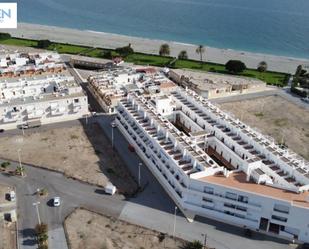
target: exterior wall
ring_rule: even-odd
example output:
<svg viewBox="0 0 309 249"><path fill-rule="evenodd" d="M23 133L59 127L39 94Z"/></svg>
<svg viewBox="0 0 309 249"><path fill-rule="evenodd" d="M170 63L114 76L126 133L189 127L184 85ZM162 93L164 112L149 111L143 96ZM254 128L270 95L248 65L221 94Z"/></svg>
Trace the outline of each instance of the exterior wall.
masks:
<svg viewBox="0 0 309 249"><path fill-rule="evenodd" d="M158 180L165 190L184 213L188 212L192 214L198 215L218 220L234 225L259 231L260 229L260 221L262 217L268 219L271 223L283 226L286 231L281 231L276 235L289 239L297 239L303 241L309 241L309 231L308 224L304 223L303 217L308 214L308 209L303 208L296 206L289 202L252 193L228 188L214 184L188 178L179 171L175 174L171 174L171 170L166 169L159 158L163 156L162 152L154 153L151 148L155 143L144 144L142 139L140 139L138 135L123 118L118 116L117 123L120 130L126 138L135 148L138 154ZM274 209L275 204L280 204L289 208L289 214L276 211ZM286 223L272 218L273 215L285 218L287 218ZM176 174L181 175L183 184L178 183L181 182L175 178ZM227 193L235 194L235 200L227 195ZM214 189L212 194L206 187ZM174 166L172 172L177 172L177 168ZM267 232L269 228L269 223L268 226L264 232ZM182 194L177 194L176 189ZM243 197L248 199L244 201ZM166 156L164 160L168 160Z"/></svg>
<svg viewBox="0 0 309 249"><path fill-rule="evenodd" d="M74 96L69 96L65 98L55 99L48 101L43 101L24 103L13 105L0 106L0 128L7 129L15 129L19 125L27 122L33 120L40 120L44 124L55 122L59 122L68 120L72 120L80 118L87 114L88 114L88 102L86 96L80 96L72 97ZM16 111L13 111L15 107Z"/></svg>
<svg viewBox="0 0 309 249"><path fill-rule="evenodd" d="M141 122L136 121L142 116L147 117L147 112L142 115L142 111L138 114L130 111L120 103L118 107L117 123L120 130L142 159L166 191L184 213L187 216L189 212L190 217L198 215L214 219L245 228L249 228L258 231L264 232L292 240L299 240L305 242L309 242L309 222L303 218L308 216L309 209L301 206L297 206L290 202L285 200L278 199L265 195L232 188L225 186L208 182L199 178L208 173L203 171L192 174L187 174L173 158L173 156L167 154L161 146L157 135L151 136L142 127ZM221 142L220 137L209 137L210 145L217 145L218 151L226 157L231 157L231 162L236 167L237 163L241 164L244 169L259 167L258 162L250 164L237 155L225 145ZM278 210L277 206L284 207L286 211ZM195 124L202 124L202 120L198 119ZM266 226L263 226L263 219L267 220ZM183 106L181 111L185 113L185 106ZM178 143L171 137L173 144ZM155 134L158 134L159 130L157 128ZM154 120L149 120L152 125ZM136 110L140 110L140 106L138 106ZM187 157L183 153L182 158ZM276 233L271 232L277 229ZM189 116L193 116L191 111Z"/></svg>

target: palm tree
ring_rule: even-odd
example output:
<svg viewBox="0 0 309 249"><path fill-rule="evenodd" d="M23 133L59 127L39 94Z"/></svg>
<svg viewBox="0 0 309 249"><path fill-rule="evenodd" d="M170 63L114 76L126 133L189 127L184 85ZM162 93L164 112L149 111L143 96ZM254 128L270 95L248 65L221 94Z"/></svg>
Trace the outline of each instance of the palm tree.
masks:
<svg viewBox="0 0 309 249"><path fill-rule="evenodd" d="M180 53L178 55L178 59L184 60L188 59L188 55L186 50L184 50L180 51Z"/></svg>
<svg viewBox="0 0 309 249"><path fill-rule="evenodd" d="M196 53L200 55L200 60L202 65L203 59L203 54L205 53L205 49L203 45L199 45L196 49Z"/></svg>
<svg viewBox="0 0 309 249"><path fill-rule="evenodd" d="M196 240L192 242L188 242L184 247L184 249L202 249L203 247L202 243L200 241L196 241Z"/></svg>
<svg viewBox="0 0 309 249"><path fill-rule="evenodd" d="M170 53L170 48L168 44L166 43L164 44L162 44L159 51L159 55L162 56L168 56Z"/></svg>
<svg viewBox="0 0 309 249"><path fill-rule="evenodd" d="M16 170L16 174L23 176L25 171L24 167L22 166L18 166Z"/></svg>
<svg viewBox="0 0 309 249"><path fill-rule="evenodd" d="M259 72L263 72L267 71L267 63L265 61L261 61L258 65L257 69Z"/></svg>

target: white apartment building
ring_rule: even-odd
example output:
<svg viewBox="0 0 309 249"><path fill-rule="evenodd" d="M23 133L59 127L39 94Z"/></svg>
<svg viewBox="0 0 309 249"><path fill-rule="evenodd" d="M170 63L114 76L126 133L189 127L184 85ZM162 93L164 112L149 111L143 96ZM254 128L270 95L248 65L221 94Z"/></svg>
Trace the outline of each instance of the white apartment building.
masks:
<svg viewBox="0 0 309 249"><path fill-rule="evenodd" d="M75 82L74 78L67 71L61 74L37 75L35 77L21 78L9 78L0 80L0 128L5 129L14 129L20 125L39 121L43 124L54 122L77 119L82 117L88 113L88 104L87 97L83 92L82 88Z"/></svg>
<svg viewBox="0 0 309 249"><path fill-rule="evenodd" d="M291 240L303 242L309 242L309 163L289 151L281 149L269 138L264 136L240 121L231 117L191 90L184 91L178 87L171 95L152 98L147 98L141 95L131 94L121 99L117 107L117 117L116 121L121 132L135 149L137 153L187 218L192 221L195 216L204 216L227 223Z"/></svg>

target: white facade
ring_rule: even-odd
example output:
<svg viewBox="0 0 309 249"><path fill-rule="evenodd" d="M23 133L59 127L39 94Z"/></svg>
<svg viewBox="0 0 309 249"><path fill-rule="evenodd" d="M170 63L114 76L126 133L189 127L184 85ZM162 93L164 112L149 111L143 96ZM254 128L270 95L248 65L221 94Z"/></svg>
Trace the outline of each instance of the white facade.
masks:
<svg viewBox="0 0 309 249"><path fill-rule="evenodd" d="M62 74L50 75L42 75L30 78L22 78L4 79L0 80L0 129L14 129L20 125L39 120L43 124L54 122L77 119L82 117L88 113L88 104L87 97L83 92L82 88L75 82L73 77L67 72Z"/></svg>
<svg viewBox="0 0 309 249"><path fill-rule="evenodd" d="M179 88L167 98L153 100L132 94L121 100L117 108L118 113L116 121L120 130L167 192L189 220L196 215L208 217L242 227L268 233L288 239L309 242L309 220L305 218L309 216L309 201L308 197L309 177L308 164L301 159L279 148L270 140L239 121L232 118L207 101L191 91L184 91ZM163 112L163 105L167 105L166 100L169 99L169 106L173 111ZM176 122L186 128L186 132L182 132L175 126Z"/></svg>

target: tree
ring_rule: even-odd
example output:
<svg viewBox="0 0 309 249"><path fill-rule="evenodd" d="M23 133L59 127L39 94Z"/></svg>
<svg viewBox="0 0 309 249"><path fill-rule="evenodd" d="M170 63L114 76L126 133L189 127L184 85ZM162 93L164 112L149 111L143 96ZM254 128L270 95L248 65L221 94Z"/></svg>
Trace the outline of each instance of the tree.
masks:
<svg viewBox="0 0 309 249"><path fill-rule="evenodd" d="M258 65L257 69L259 72L263 72L267 71L267 63L265 61L261 61Z"/></svg>
<svg viewBox="0 0 309 249"><path fill-rule="evenodd" d="M200 59L202 65L203 62L203 54L205 53L205 49L203 45L199 45L196 49L196 53L200 55Z"/></svg>
<svg viewBox="0 0 309 249"><path fill-rule="evenodd" d="M112 59L113 55L112 57L112 51L110 50L106 50L108 51L103 51L102 53L102 57L106 59Z"/></svg>
<svg viewBox="0 0 309 249"><path fill-rule="evenodd" d="M120 55L124 57L125 57L133 53L134 53L134 51L132 47L131 48L131 44L127 45L129 46L120 47L115 49L116 52Z"/></svg>
<svg viewBox="0 0 309 249"><path fill-rule="evenodd" d="M159 55L162 56L168 56L170 53L170 48L168 44L166 43L164 44L162 44L159 51Z"/></svg>
<svg viewBox="0 0 309 249"><path fill-rule="evenodd" d="M243 72L246 68L246 66L242 61L236 60L232 60L228 61L225 65L225 69L232 73L239 73Z"/></svg>
<svg viewBox="0 0 309 249"><path fill-rule="evenodd" d="M39 235L44 234L48 232L48 225L44 223L40 223L42 224L37 224L35 228L36 233Z"/></svg>
<svg viewBox="0 0 309 249"><path fill-rule="evenodd" d="M0 40L4 40L12 38L10 37L12 36L8 33L0 33Z"/></svg>
<svg viewBox="0 0 309 249"><path fill-rule="evenodd" d="M37 248L48 248L46 243L48 239L48 225L44 223L40 223L42 224L37 224L35 228L36 233L37 237L38 245L39 247Z"/></svg>
<svg viewBox="0 0 309 249"><path fill-rule="evenodd" d="M302 65L298 65L298 67L297 68L294 76L296 77L300 76L301 72L303 69L302 70Z"/></svg>
<svg viewBox="0 0 309 249"><path fill-rule="evenodd" d="M184 50L180 51L180 53L178 55L178 59L183 60L184 60L188 59L188 55L186 50Z"/></svg>
<svg viewBox="0 0 309 249"><path fill-rule="evenodd" d="M10 162L4 162L2 163L1 164L1 168L6 169L9 165L10 167Z"/></svg>
<svg viewBox="0 0 309 249"><path fill-rule="evenodd" d="M39 48L44 48L44 49L48 47L52 44L50 40L39 40L37 46Z"/></svg>
<svg viewBox="0 0 309 249"><path fill-rule="evenodd" d="M184 248L185 249L202 249L203 247L202 243L200 241L196 241L195 239L195 241L187 243Z"/></svg>
<svg viewBox="0 0 309 249"><path fill-rule="evenodd" d="M16 172L16 174L23 176L24 174L25 169L24 168L23 166L18 166L15 172Z"/></svg>

